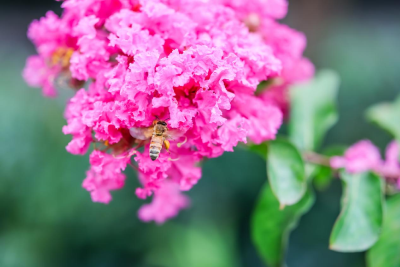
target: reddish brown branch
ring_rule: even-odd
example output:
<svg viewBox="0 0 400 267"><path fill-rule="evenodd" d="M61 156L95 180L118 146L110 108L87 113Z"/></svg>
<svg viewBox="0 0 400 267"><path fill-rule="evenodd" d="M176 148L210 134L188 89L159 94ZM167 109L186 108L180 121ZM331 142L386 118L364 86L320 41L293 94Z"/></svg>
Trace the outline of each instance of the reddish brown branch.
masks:
<svg viewBox="0 0 400 267"><path fill-rule="evenodd" d="M331 167L330 162L330 158L326 156L318 154L314 152L304 152L303 155L304 159L306 162L318 165L326 166L327 167Z"/></svg>

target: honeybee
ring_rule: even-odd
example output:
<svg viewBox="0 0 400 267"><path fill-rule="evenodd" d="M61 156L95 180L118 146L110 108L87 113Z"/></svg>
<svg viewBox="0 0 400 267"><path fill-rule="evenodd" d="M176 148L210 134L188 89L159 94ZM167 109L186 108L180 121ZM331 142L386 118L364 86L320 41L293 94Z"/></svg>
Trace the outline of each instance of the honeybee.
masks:
<svg viewBox="0 0 400 267"><path fill-rule="evenodd" d="M162 120L156 120L153 122L153 126L146 128L130 128L130 132L131 136L137 139L142 140L147 140L151 138L150 145L150 152L149 150L150 157L153 161L157 159L162 149L163 145L168 152L171 144L168 139L178 138L182 133L174 131L168 131L168 127L166 122Z"/></svg>

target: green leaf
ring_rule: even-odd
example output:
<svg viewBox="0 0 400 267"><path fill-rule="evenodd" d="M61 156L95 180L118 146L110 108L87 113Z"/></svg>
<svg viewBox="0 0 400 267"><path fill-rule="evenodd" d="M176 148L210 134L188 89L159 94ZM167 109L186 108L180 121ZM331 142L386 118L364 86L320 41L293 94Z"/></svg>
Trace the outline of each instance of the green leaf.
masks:
<svg viewBox="0 0 400 267"><path fill-rule="evenodd" d="M343 171L340 176L344 182L344 190L342 198L342 210L335 224L330 237L330 249L342 252L357 252L366 250L372 246L378 239L381 230L383 213L383 191L384 187L382 179L374 173L367 172L359 174L349 174Z"/></svg>
<svg viewBox="0 0 400 267"><path fill-rule="evenodd" d="M339 85L339 78L337 74L331 71L326 70L318 73L315 79L307 83L301 84L296 86L290 90L291 106L291 110L289 126L289 132L290 138L297 146L301 150L306 150L315 151L321 143L326 133L336 122L338 118L335 103Z"/></svg>
<svg viewBox="0 0 400 267"><path fill-rule="evenodd" d="M252 144L248 145L248 147L249 151L253 152L257 154L263 158L265 161L267 157L268 144L264 142L265 143L258 144L260 145Z"/></svg>
<svg viewBox="0 0 400 267"><path fill-rule="evenodd" d="M253 214L251 225L251 231L252 239L260 255L268 266L273 267L280 267L284 265L284 261L287 243L290 232L296 227L300 217L310 209L314 202L314 193L308 190L300 201L296 205L289 206L282 210L270 187L267 183L262 190L260 197Z"/></svg>
<svg viewBox="0 0 400 267"><path fill-rule="evenodd" d="M289 141L278 139L273 141L269 142L267 156L267 173L272 190L282 206L293 205L301 199L306 190L307 184L303 159L299 152Z"/></svg>
<svg viewBox="0 0 400 267"><path fill-rule="evenodd" d="M397 195L387 200L386 205L383 228L382 229L382 233L378 241L369 251L367 255L367 261L369 267L396 267L400 266L400 208L400 195Z"/></svg>
<svg viewBox="0 0 400 267"><path fill-rule="evenodd" d="M318 166L315 171L314 177L313 179L314 185L317 190L322 191L326 190L328 188L332 181L332 178L334 174L332 169L328 167L324 166Z"/></svg>
<svg viewBox="0 0 400 267"><path fill-rule="evenodd" d="M383 103L375 105L368 109L366 115L368 119L390 133L400 142L400 96L392 103Z"/></svg>

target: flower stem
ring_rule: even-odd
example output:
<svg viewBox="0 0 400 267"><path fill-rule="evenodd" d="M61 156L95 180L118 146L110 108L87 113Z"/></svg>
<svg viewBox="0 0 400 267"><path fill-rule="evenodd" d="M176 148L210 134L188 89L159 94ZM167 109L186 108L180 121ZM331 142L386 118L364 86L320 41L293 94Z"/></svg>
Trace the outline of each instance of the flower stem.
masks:
<svg viewBox="0 0 400 267"><path fill-rule="evenodd" d="M326 156L318 154L314 152L304 152L303 155L304 160L309 163L322 166L331 167L330 164L330 158Z"/></svg>

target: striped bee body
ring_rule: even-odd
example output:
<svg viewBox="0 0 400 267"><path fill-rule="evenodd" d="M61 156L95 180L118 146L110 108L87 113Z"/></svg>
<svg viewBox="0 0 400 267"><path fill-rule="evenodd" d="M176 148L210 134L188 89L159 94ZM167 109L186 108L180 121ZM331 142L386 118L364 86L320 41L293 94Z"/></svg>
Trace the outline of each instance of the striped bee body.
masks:
<svg viewBox="0 0 400 267"><path fill-rule="evenodd" d="M150 157L153 161L157 159L161 151L165 138L162 136L153 135L151 140L149 153L150 155Z"/></svg>
<svg viewBox="0 0 400 267"><path fill-rule="evenodd" d="M151 160L155 161L158 157L164 145L168 151L170 144L167 138L170 137L168 130L167 123L164 121L159 120L153 122L153 126L148 128L131 128L130 131L131 136L137 139L142 140L149 140L151 137L149 153Z"/></svg>
<svg viewBox="0 0 400 267"><path fill-rule="evenodd" d="M153 132L150 145L150 149L149 151L150 157L153 161L157 159L160 153L164 143L166 140L166 135L168 130L166 121L156 121L155 123Z"/></svg>

